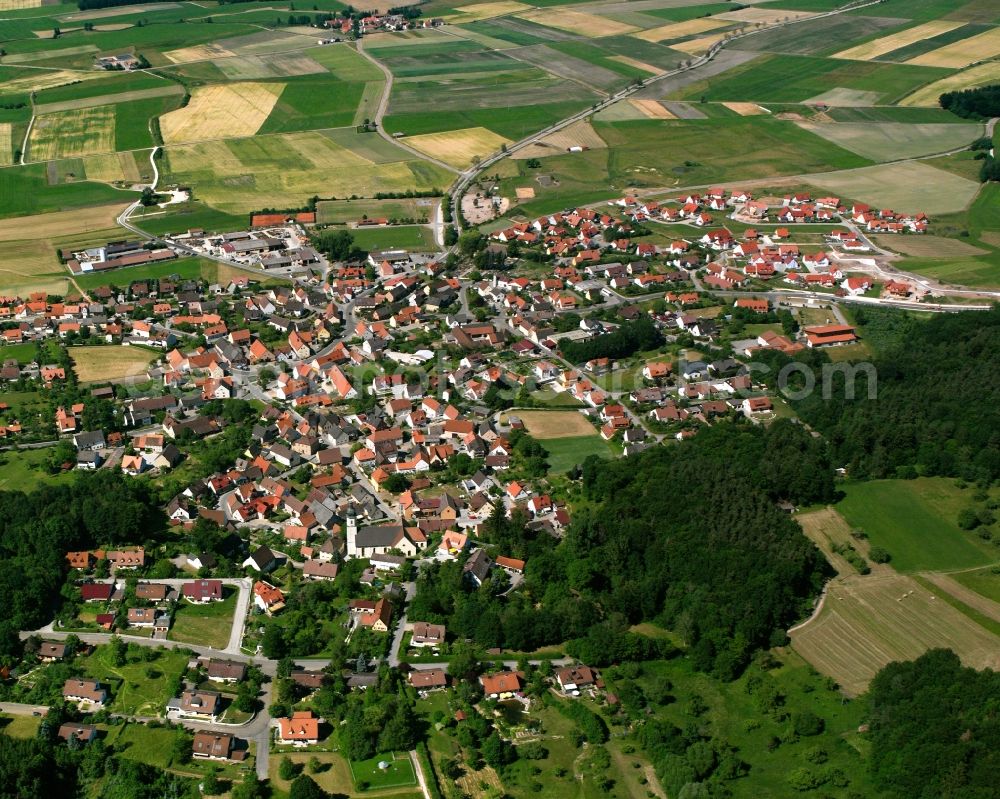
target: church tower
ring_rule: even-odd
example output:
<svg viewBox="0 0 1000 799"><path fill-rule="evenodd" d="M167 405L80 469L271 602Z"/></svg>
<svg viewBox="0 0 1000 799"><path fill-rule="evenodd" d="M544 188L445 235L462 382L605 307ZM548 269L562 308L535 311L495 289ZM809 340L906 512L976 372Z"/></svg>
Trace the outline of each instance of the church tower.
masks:
<svg viewBox="0 0 1000 799"><path fill-rule="evenodd" d="M359 556L357 545L357 519L354 507L350 506L346 512L345 521L346 555L348 559L354 558Z"/></svg>

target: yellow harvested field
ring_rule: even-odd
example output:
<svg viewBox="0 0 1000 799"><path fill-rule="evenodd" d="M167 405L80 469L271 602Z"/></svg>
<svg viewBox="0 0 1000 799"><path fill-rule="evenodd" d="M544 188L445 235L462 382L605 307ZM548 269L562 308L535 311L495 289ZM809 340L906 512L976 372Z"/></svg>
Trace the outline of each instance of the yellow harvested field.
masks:
<svg viewBox="0 0 1000 799"><path fill-rule="evenodd" d="M214 42L209 44L196 45L165 52L162 54L173 63L183 63L237 56L235 52Z"/></svg>
<svg viewBox="0 0 1000 799"><path fill-rule="evenodd" d="M244 82L224 84L195 88L187 106L170 112L160 117L160 128L165 144L251 136L259 130L272 110L285 84Z"/></svg>
<svg viewBox="0 0 1000 799"><path fill-rule="evenodd" d="M116 106L108 105L36 116L29 139L28 153L31 161L43 161L115 151L115 126Z"/></svg>
<svg viewBox="0 0 1000 799"><path fill-rule="evenodd" d="M97 346L93 347L73 347L70 352L78 379L82 382L113 381L144 375L151 361L157 357L157 353L137 347L125 346Z"/></svg>
<svg viewBox="0 0 1000 799"><path fill-rule="evenodd" d="M652 42L657 42L678 39L731 25L731 21L718 19L714 18L698 18L676 23L672 23L633 34L637 38Z"/></svg>
<svg viewBox="0 0 1000 799"><path fill-rule="evenodd" d="M939 35L962 26L965 23L943 20L936 20L911 28L868 42L850 48L835 54L831 57L855 60L871 60L885 54L907 46Z"/></svg>
<svg viewBox="0 0 1000 799"><path fill-rule="evenodd" d="M597 432L591 423L580 412L569 410L565 411L519 410L513 411L509 414L520 419L529 433L534 437L540 440L548 439L597 435Z"/></svg>
<svg viewBox="0 0 1000 799"><path fill-rule="evenodd" d="M569 10L563 7L556 9L539 9L524 13L516 14L517 17L548 27L563 30L583 36L592 38L627 34L639 30L634 26L630 25L597 15Z"/></svg>
<svg viewBox="0 0 1000 799"><path fill-rule="evenodd" d="M815 12L795 11L784 9L774 9L751 7L736 11L715 15L718 18L738 22L768 25L788 20L798 20L815 16Z"/></svg>
<svg viewBox="0 0 1000 799"><path fill-rule="evenodd" d="M11 11L27 9L38 8L42 6L42 0L0 0L0 11Z"/></svg>
<svg viewBox="0 0 1000 799"><path fill-rule="evenodd" d="M84 158L84 167L87 179L107 183L124 183L131 184L138 183L142 177L134 153L130 152L110 153L91 156Z"/></svg>
<svg viewBox="0 0 1000 799"><path fill-rule="evenodd" d="M465 168L472 164L474 158L486 156L499 151L502 145L510 144L511 140L482 127L464 129L406 137L403 141L408 146L435 159L459 168Z"/></svg>
<svg viewBox="0 0 1000 799"><path fill-rule="evenodd" d="M965 664L979 669L1000 667L1000 639L945 602L937 593L931 593L912 578L891 572L835 579L828 586L822 609L815 617L790 633L793 648L818 670L836 680L846 693L853 696L862 693L878 670L891 661L913 659L931 648L944 647L954 650Z"/></svg>
<svg viewBox="0 0 1000 799"><path fill-rule="evenodd" d="M12 135L13 127L12 123L0 123L0 166L7 166L13 164L13 148Z"/></svg>
<svg viewBox="0 0 1000 799"><path fill-rule="evenodd" d="M905 63L928 66L952 68L959 68L1000 55L1000 28L993 28L987 31L941 47L911 59Z"/></svg>
<svg viewBox="0 0 1000 799"><path fill-rule="evenodd" d="M974 88L1000 81L1000 61L992 61L949 75L921 88L904 98L899 104L903 106L938 107L939 95L952 91Z"/></svg>
<svg viewBox="0 0 1000 799"><path fill-rule="evenodd" d="M666 71L659 67L630 58L626 56L619 55L617 56L610 56L608 59L646 71L652 74L657 74Z"/></svg>
<svg viewBox="0 0 1000 799"><path fill-rule="evenodd" d="M717 42L723 37L721 33L682 42L671 43L670 48L674 50L678 50L694 56L701 55L705 53Z"/></svg>
<svg viewBox="0 0 1000 799"><path fill-rule="evenodd" d="M472 4L455 8L456 15L453 21L472 22L520 12L529 12L534 8L530 5L512 0L499 0L495 2L486 2Z"/></svg>
<svg viewBox="0 0 1000 799"><path fill-rule="evenodd" d="M33 229L25 226L25 219L8 221L21 223L19 234L21 240L6 241L0 245L0 294L7 296L26 296L32 292L59 289L58 293L63 293L67 285L66 279L57 257L55 246L49 241L39 238L28 241L23 240L28 230L34 233Z"/></svg>
<svg viewBox="0 0 1000 799"><path fill-rule="evenodd" d="M658 101L650 99L628 99L629 104L638 110L647 117L655 119L676 119L676 116Z"/></svg>
<svg viewBox="0 0 1000 799"><path fill-rule="evenodd" d="M90 80L107 76L98 71L86 72L80 72L68 70L59 70L51 71L38 69L31 74L0 82L0 95L27 93L60 86L85 80Z"/></svg>
<svg viewBox="0 0 1000 799"><path fill-rule="evenodd" d="M520 200L534 199L535 195L535 190L530 187L519 187L515 189L516 198Z"/></svg>
<svg viewBox="0 0 1000 799"><path fill-rule="evenodd" d="M752 116L766 114L770 112L755 103L747 102L724 102L721 104L742 116Z"/></svg>
<svg viewBox="0 0 1000 799"><path fill-rule="evenodd" d="M18 241L24 239L26 230L39 240L48 240L62 236L71 236L115 227L117 216L127 207L125 203L99 206L56 212L0 220L0 242Z"/></svg>
<svg viewBox="0 0 1000 799"><path fill-rule="evenodd" d="M535 143L522 148L515 153L512 157L519 160L550 156L564 153L575 147L581 147L585 149L601 149L606 148L607 144L594 129L589 120L580 120L561 130L547 136Z"/></svg>

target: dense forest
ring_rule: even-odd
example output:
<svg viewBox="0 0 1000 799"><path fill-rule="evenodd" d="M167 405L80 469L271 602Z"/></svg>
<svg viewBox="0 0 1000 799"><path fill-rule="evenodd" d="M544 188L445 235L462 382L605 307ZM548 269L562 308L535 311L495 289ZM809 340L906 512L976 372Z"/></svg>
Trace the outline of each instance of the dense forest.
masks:
<svg viewBox="0 0 1000 799"><path fill-rule="evenodd" d="M868 692L871 712L870 732L872 745L870 768L878 786L901 799L986 799L996 796L1000 779L1000 725L997 718L997 708L1000 704L1000 674L989 670L980 672L962 666L958 656L947 650L932 650L916 660L888 665L874 679Z"/></svg>
<svg viewBox="0 0 1000 799"><path fill-rule="evenodd" d="M939 314L925 321L894 312L856 311L857 321L863 326L866 339L878 346L872 363L877 377L877 397L868 398L868 376L864 371L852 376L853 399L845 389L845 372L833 371L830 392L822 392L824 369L829 372L831 366L825 353L808 350L795 358L809 370L817 388L792 404L800 416L829 440L835 466L846 467L853 478L913 477L918 474L958 476L970 481L991 481L1000 478L1000 306L987 313ZM778 351L765 351L756 358L772 367L765 379L774 384L778 370L791 360Z"/></svg>
<svg viewBox="0 0 1000 799"><path fill-rule="evenodd" d="M566 340L559 343L563 356L572 363L584 363L593 359L602 358L621 359L640 351L651 350L663 345L663 337L649 316L644 315L633 321L624 323L614 331L585 340L579 341Z"/></svg>
<svg viewBox="0 0 1000 799"><path fill-rule="evenodd" d="M445 563L421 570L417 593L409 612L411 618L448 623L450 634L486 645L523 651L571 640L568 651L593 665L663 656L662 644L628 632L630 624L653 619L683 635L696 666L725 678L736 676L756 649L784 641L784 629L805 610L825 576L826 563L790 517L777 508L775 501L822 502L833 498L832 475L823 443L798 425L781 420L766 429L748 425L719 424L680 446L649 449L637 457L611 462L590 458L582 469L583 502L564 541L529 531L519 513L508 519L495 512L483 526L482 536L502 553L527 560L525 587L505 599L506 578L501 571L476 591L463 581L460 565Z"/></svg>
<svg viewBox="0 0 1000 799"><path fill-rule="evenodd" d="M50 620L67 570L66 551L142 541L164 527L162 515L150 493L148 483L127 479L116 473L102 471L79 475L71 484L45 485L31 493L0 491L0 557L6 567L0 571L0 594L6 598L0 609L0 657L15 655L19 651L18 632L23 629L35 629Z"/></svg>
<svg viewBox="0 0 1000 799"><path fill-rule="evenodd" d="M986 120L1000 115L1000 83L976 88L950 92L940 95L939 102L941 107L963 118L979 120Z"/></svg>

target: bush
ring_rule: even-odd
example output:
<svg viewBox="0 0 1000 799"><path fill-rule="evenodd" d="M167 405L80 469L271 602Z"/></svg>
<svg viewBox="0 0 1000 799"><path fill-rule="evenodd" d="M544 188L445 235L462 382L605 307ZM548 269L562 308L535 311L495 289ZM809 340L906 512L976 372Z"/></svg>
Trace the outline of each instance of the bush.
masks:
<svg viewBox="0 0 1000 799"><path fill-rule="evenodd" d="M825 726L824 720L810 711L804 711L793 716L793 728L795 733L800 736L809 737L821 734Z"/></svg>
<svg viewBox="0 0 1000 799"><path fill-rule="evenodd" d="M871 548L869 555L870 558L873 562L881 564L887 563L891 561L891 554L882 547L876 546Z"/></svg>

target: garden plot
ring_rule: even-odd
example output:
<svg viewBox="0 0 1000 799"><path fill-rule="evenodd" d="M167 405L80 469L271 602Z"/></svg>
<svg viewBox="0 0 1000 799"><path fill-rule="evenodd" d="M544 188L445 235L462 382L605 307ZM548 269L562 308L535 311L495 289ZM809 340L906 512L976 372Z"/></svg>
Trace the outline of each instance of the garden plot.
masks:
<svg viewBox="0 0 1000 799"><path fill-rule="evenodd" d="M965 23L942 20L936 20L889 35L836 53L831 57L856 60L870 60L910 45L942 34L962 26Z"/></svg>
<svg viewBox="0 0 1000 799"><path fill-rule="evenodd" d="M477 127L451 131L410 136L405 138L406 145L430 157L459 168L465 168L471 165L475 160L499 151L503 145L511 144L511 140L482 127Z"/></svg>
<svg viewBox="0 0 1000 799"><path fill-rule="evenodd" d="M888 122L874 123L816 123L800 121L799 126L844 148L875 161L886 161L932 155L962 148L983 135L983 125L976 123L934 123L912 124Z"/></svg>
<svg viewBox="0 0 1000 799"><path fill-rule="evenodd" d="M115 151L115 125L116 105L106 105L90 108L36 116L29 139L28 151L31 161L41 161Z"/></svg>
<svg viewBox="0 0 1000 799"><path fill-rule="evenodd" d="M910 64L951 68L962 68L979 61L983 61L1000 55L1000 28L994 28L987 31L947 45L920 55L906 62Z"/></svg>
<svg viewBox="0 0 1000 799"><path fill-rule="evenodd" d="M194 88L189 105L163 115L160 119L160 128L165 144L245 136L251 136L259 130L271 112L285 84L245 82Z"/></svg>

